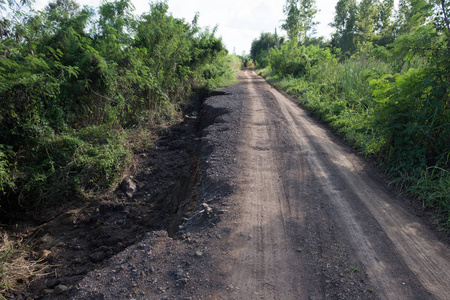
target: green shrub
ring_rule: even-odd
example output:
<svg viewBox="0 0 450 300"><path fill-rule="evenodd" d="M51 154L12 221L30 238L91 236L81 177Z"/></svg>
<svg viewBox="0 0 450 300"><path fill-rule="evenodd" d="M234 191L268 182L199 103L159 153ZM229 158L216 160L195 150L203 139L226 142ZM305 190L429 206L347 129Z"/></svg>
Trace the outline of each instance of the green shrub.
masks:
<svg viewBox="0 0 450 300"><path fill-rule="evenodd" d="M178 116L180 104L191 99L192 89L215 88L233 82L235 69L240 62L236 57L228 56L220 38L215 37L215 31L197 27L197 15L192 23L170 16L166 2L150 3L149 10L137 18L133 12L133 4L128 0L118 0L103 3L98 9L86 7L80 8L74 3L68 6L62 1L50 2L43 12L18 12L9 20L2 22L0 50L0 189L0 203L6 211L24 208L31 209L62 201L69 195L89 194L114 185L131 154L127 132L133 134L133 129L152 128L157 124L172 122Z"/></svg>

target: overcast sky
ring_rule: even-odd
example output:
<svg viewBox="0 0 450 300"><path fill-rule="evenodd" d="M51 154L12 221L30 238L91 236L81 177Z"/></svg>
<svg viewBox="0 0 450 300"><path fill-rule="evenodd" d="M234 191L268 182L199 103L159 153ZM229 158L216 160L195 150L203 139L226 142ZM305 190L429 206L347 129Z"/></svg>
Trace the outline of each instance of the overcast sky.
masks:
<svg viewBox="0 0 450 300"><path fill-rule="evenodd" d="M197 11L200 15L199 22L200 27L211 27L218 26L217 36L221 36L226 46L231 54L234 50L238 54L249 53L251 42L256 38L258 38L261 32L274 32L276 27L280 35L286 35L280 28L282 21L285 17L283 13L283 6L286 0L168 0L169 10L175 18L183 18L190 23ZM321 23L317 27L317 35L329 38L333 29L327 25L333 21L334 11L337 0L316 0L317 7L320 11L317 16L317 21ZM149 1L132 0L136 8L136 13L138 14L149 11ZM78 4L98 7L101 2L100 0L75 0ZM43 9L49 1L47 0L36 0L35 9Z"/></svg>

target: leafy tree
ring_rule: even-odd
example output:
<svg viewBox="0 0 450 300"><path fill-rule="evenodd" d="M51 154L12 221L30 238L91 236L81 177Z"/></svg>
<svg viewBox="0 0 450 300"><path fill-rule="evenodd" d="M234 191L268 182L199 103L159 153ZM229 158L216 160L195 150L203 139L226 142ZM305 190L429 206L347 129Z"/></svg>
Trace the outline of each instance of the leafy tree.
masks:
<svg viewBox="0 0 450 300"><path fill-rule="evenodd" d="M23 6L29 6L35 2L34 0L22 0L18 1L14 0L0 0L0 10L5 10L7 7L13 9L17 9Z"/></svg>
<svg viewBox="0 0 450 300"><path fill-rule="evenodd" d="M394 0L384 0L379 4L380 10L377 26L377 31L379 35L378 41L378 45L386 45L394 41L394 25L392 20L394 5Z"/></svg>
<svg viewBox="0 0 450 300"><path fill-rule="evenodd" d="M362 44L366 42L375 42L377 39L376 31L378 18L380 14L380 9L379 4L377 0L363 0L357 5L356 26L356 30L355 39L357 44Z"/></svg>
<svg viewBox="0 0 450 300"><path fill-rule="evenodd" d="M435 7L436 15L434 19L434 23L437 29L441 31L446 31L447 36L448 35L450 31L450 2L445 0L433 0L432 3Z"/></svg>
<svg viewBox="0 0 450 300"><path fill-rule="evenodd" d="M173 120L179 105L190 98L193 89L211 88L220 85L222 79L232 80L233 72L222 39L215 37L215 30L205 30L197 26L198 15L191 24L171 16L166 3L160 2L150 5L150 11L136 18L131 0L119 0L103 3L97 11L88 7L81 8L72 0L54 0L41 12L15 12L14 18L1 20L0 26L0 207L16 209L21 205L34 209L45 201L51 202L60 201L68 194L93 192L114 185L131 152L127 143L127 134L140 126ZM12 3L3 1L4 5Z"/></svg>
<svg viewBox="0 0 450 300"><path fill-rule="evenodd" d="M289 40L293 40L298 41L301 28L300 19L300 11L297 4L299 2L296 0L287 0L283 10L285 14L287 17L284 24L281 25L282 29L286 30Z"/></svg>
<svg viewBox="0 0 450 300"><path fill-rule="evenodd" d="M420 26L424 25L428 17L432 16L432 5L426 0L400 0L396 20L395 28L397 36L404 34L408 34L416 28Z"/></svg>
<svg viewBox="0 0 450 300"><path fill-rule="evenodd" d="M310 34L315 32L315 27L318 23L314 21L315 16L318 11L315 4L315 0L287 0L284 7L284 12L287 17L284 24L282 24L282 28L287 31L289 39L304 43L308 41Z"/></svg>
<svg viewBox="0 0 450 300"><path fill-rule="evenodd" d="M354 41L356 16L357 8L356 4L356 0L339 0L336 5L335 9L335 13L334 22L330 23L331 26L335 28L335 32L332 37L331 45L341 49L342 54L351 54L354 50Z"/></svg>
<svg viewBox="0 0 450 300"><path fill-rule="evenodd" d="M306 77L308 76L312 69L322 62L327 61L333 61L334 57L331 53L329 49L320 48L319 46L313 45L303 46L305 45L298 46L296 41L289 41L282 45L280 49L273 49L270 59L271 69L281 76Z"/></svg>
<svg viewBox="0 0 450 300"><path fill-rule="evenodd" d="M72 17L78 12L80 8L79 4L72 0L55 0L51 2L50 2L44 10L48 13L52 13L54 18L58 17L53 13L56 11L63 15L56 19L62 19L62 17Z"/></svg>

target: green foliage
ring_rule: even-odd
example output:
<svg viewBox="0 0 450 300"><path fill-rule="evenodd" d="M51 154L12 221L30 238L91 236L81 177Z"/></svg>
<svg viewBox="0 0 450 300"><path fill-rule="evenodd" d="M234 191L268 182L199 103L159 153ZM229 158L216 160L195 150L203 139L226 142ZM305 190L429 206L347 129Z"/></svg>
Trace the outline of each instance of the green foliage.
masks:
<svg viewBox="0 0 450 300"><path fill-rule="evenodd" d="M357 12L355 24L356 26L356 35L355 33L356 44L360 43L361 44L367 42L374 42L376 39L376 24L378 17L380 14L380 8L377 4L375 0L362 0L357 7Z"/></svg>
<svg viewBox="0 0 450 300"><path fill-rule="evenodd" d="M241 67L241 61L237 56L227 55L225 53L220 57L213 63L204 65L201 69L201 76L206 83L206 87L209 89L215 89L229 85L238 81L235 74Z"/></svg>
<svg viewBox="0 0 450 300"><path fill-rule="evenodd" d="M278 40L277 34L268 33L262 33L258 39L253 40L251 47L250 53L251 59L255 62L257 67L264 68L269 65L269 57L271 49L278 46L283 44L284 39L282 38Z"/></svg>
<svg viewBox="0 0 450 300"><path fill-rule="evenodd" d="M181 103L189 100L193 89L218 87L235 80L231 64L239 64L237 59L228 56L220 38L215 37L215 31L197 27L197 15L191 24L168 14L168 4L161 2L151 4L148 11L137 18L130 0L105 1L98 9L87 7L81 8L72 0L56 0L49 3L44 12L15 13L12 19L2 19L0 29L0 165L0 203L5 209L19 207L34 209L42 204L62 201L66 195L92 193L113 186L131 155L127 139L134 135L131 128L138 128L173 120Z"/></svg>
<svg viewBox="0 0 450 300"><path fill-rule="evenodd" d="M407 34L412 31L418 27L425 25L427 20L432 14L432 5L426 0L400 0L396 20L396 29L397 35Z"/></svg>
<svg viewBox="0 0 450 300"><path fill-rule="evenodd" d="M271 81L280 88L297 97L302 104L332 126L337 132L367 155L376 157L394 183L421 199L424 206L434 210L442 224L450 227L450 92L450 77L448 71L450 65L448 5L445 1L434 1L436 14L433 25L427 23L431 6L426 1L402 1L401 13L395 21L396 29L388 19L393 1L362 1L358 6L361 22L352 29L352 1L339 1L337 7L341 15L336 16L333 25L337 30L332 44L342 48L332 51L337 54L347 51L340 61L327 49L311 46L305 47L291 41L272 51L269 65L264 71ZM379 19L375 18L366 24L362 16L378 9L382 13ZM350 41L343 38L345 34L360 42L351 47ZM392 31L383 37L382 28L388 28ZM412 16L407 21L403 16ZM391 38L391 43L382 45Z"/></svg>
<svg viewBox="0 0 450 300"><path fill-rule="evenodd" d="M15 165L11 163L15 153L11 149L11 147L5 147L4 145L0 145L0 194L5 194L7 189L14 189L15 185L15 175L16 171L15 169Z"/></svg>
<svg viewBox="0 0 450 300"><path fill-rule="evenodd" d="M293 41L289 41L283 45L280 49L272 49L270 59L271 69L281 76L303 76L308 74L318 64L323 61L333 60L335 58L328 49L322 49L315 45L303 46L297 46L297 42Z"/></svg>
<svg viewBox="0 0 450 300"><path fill-rule="evenodd" d="M336 30L332 37L332 45L340 49L344 55L349 56L354 50L354 39L355 29L356 15L357 9L356 0L339 0L337 3L335 8L336 12L334 19L334 23L329 24L336 29Z"/></svg>
<svg viewBox="0 0 450 300"><path fill-rule="evenodd" d="M284 12L286 16L285 24L283 22L282 28L287 31L288 35L290 41L294 41L303 43L307 43L309 37L309 33L314 33L317 22L313 21L318 11L315 5L315 0L287 0L284 7Z"/></svg>
<svg viewBox="0 0 450 300"><path fill-rule="evenodd" d="M20 189L19 204L30 206L27 208L36 208L42 205L49 205L61 200L68 196L74 196L76 192L89 193L110 187L116 182L124 165L128 162L131 154L130 150L126 148L126 136L125 132L103 126L90 126L78 132L68 132L63 134L41 137L34 148L31 157L23 159L21 172L16 182Z"/></svg>

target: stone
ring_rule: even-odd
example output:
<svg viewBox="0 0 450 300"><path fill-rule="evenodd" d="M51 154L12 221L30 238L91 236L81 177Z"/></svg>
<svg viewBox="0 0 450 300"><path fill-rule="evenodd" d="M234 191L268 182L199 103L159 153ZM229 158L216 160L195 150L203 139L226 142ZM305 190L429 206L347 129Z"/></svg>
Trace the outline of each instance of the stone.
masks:
<svg viewBox="0 0 450 300"><path fill-rule="evenodd" d="M57 285L54 289L54 292L58 294L61 294L68 290L68 287L64 285L60 284L61 285Z"/></svg>
<svg viewBox="0 0 450 300"><path fill-rule="evenodd" d="M127 177L125 178L124 178L121 184L122 191L128 196L126 197L132 198L137 189L136 183L133 181L132 177Z"/></svg>

